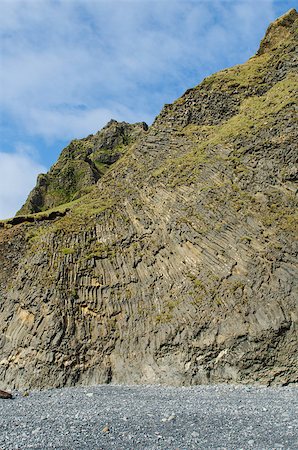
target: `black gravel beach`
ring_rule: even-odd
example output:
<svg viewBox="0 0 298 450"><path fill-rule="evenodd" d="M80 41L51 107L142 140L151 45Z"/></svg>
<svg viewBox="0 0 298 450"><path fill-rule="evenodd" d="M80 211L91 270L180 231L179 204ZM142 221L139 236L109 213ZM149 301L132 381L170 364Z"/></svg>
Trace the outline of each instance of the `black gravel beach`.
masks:
<svg viewBox="0 0 298 450"><path fill-rule="evenodd" d="M226 385L187 387L135 386L101 385L100 386L56 389L29 393L15 392L13 400L0 400L0 450L21 449L176 449L294 449L298 449L298 390L296 386L278 387L261 387Z"/></svg>

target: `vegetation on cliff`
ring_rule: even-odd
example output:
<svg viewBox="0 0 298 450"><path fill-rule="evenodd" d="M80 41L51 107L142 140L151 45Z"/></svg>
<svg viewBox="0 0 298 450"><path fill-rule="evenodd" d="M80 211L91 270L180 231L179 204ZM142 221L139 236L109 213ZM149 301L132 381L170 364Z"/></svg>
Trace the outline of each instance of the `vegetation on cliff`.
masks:
<svg viewBox="0 0 298 450"><path fill-rule="evenodd" d="M36 186L30 194L26 202L17 214L18 215L31 214L50 209L77 199L89 192L96 183L104 174L110 166L116 162L131 146L139 137L147 131L148 127L145 123L137 123L132 125L124 122L118 122L112 119L102 130L95 134L79 140L73 140L62 152L56 164L52 167L48 173L39 175Z"/></svg>
<svg viewBox="0 0 298 450"><path fill-rule="evenodd" d="M71 143L62 153L56 165L41 179L21 211L22 215L2 224L0 231L0 299L0 346L3 357L0 362L0 377L9 385L42 387L104 382L147 382L189 384L227 381L242 382L288 383L297 381L297 240L297 123L297 12L293 9L270 26L257 54L244 64L212 75L171 105L166 105L151 127L113 123L93 137ZM127 132L109 144L101 142L110 127L124 126ZM42 200L38 205L32 199L38 191Z"/></svg>

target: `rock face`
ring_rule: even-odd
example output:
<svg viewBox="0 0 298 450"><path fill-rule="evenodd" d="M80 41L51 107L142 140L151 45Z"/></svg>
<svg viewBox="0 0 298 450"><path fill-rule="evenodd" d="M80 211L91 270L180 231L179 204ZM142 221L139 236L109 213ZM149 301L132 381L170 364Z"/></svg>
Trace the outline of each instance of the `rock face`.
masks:
<svg viewBox="0 0 298 450"><path fill-rule="evenodd" d="M97 159L88 152L90 172L85 181L90 193L58 209L64 213L47 220L49 213L25 216L26 211L35 211L29 196L21 221L3 223L0 229L0 381L11 388L56 386L101 383L165 383L181 385L222 382L292 383L297 381L297 297L298 274L297 259L297 124L297 36L298 14L293 10L270 26L257 55L244 64L217 73L186 93L171 105L166 105L151 127L136 125L141 131L132 145L98 180L92 175ZM60 161L84 160L86 151L73 144L61 153ZM114 162L113 153L119 144L111 138L109 162L101 160L102 165ZM47 176L55 182L55 165ZM42 204L48 207L58 204L47 200ZM82 192L79 176L75 191ZM92 139L97 152L96 138Z"/></svg>
<svg viewBox="0 0 298 450"><path fill-rule="evenodd" d="M21 215L35 213L53 208L79 198L90 191L90 190L103 175L111 165L115 163L130 147L136 139L148 129L147 124L143 123L130 124L111 120L102 130L95 134L79 140L73 140L62 152L57 162L50 170L47 174L40 174L38 178L36 187L31 192L26 202L17 214Z"/></svg>

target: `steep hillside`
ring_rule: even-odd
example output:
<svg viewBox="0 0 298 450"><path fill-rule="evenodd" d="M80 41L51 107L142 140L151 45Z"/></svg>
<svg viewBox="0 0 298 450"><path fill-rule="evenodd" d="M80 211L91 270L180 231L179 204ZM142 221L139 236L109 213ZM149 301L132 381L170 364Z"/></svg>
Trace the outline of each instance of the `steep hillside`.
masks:
<svg viewBox="0 0 298 450"><path fill-rule="evenodd" d="M31 192L26 202L17 214L21 215L35 213L53 208L76 199L89 192L91 187L100 179L110 166L118 160L143 133L147 131L148 127L145 123L128 124L128 123L111 120L102 130L95 134L79 140L73 140L62 152L57 162L50 170L47 174L40 174L38 178L36 187Z"/></svg>
<svg viewBox="0 0 298 450"><path fill-rule="evenodd" d="M113 382L189 384L223 382L291 383L297 381L298 368L297 347L298 290L297 241L297 46L298 13L292 10L270 26L257 54L246 63L217 73L186 93L171 105L166 105L151 127L112 165L86 195L50 211L3 223L0 232L0 379L4 387L40 387Z"/></svg>

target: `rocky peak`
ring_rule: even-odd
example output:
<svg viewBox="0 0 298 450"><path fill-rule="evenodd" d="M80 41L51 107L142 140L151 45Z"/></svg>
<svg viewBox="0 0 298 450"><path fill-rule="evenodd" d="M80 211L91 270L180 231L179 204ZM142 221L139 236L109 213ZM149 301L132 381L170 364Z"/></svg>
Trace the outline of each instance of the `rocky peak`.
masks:
<svg viewBox="0 0 298 450"><path fill-rule="evenodd" d="M37 179L37 185L31 192L26 202L17 214L18 215L30 214L44 211L79 198L88 192L104 174L112 164L116 162L130 147L138 138L148 130L148 125L144 122L132 124L124 122L118 122L112 119L108 122L106 126L95 134L82 139L75 139L62 151L58 160L52 167L47 174L40 174Z"/></svg>
<svg viewBox="0 0 298 450"><path fill-rule="evenodd" d="M291 72L297 70L297 44L298 14L294 8L275 21L269 26L256 55L249 59L246 63L223 70L208 77L199 85L186 91L183 95L172 104L166 104L153 124L153 128L165 127L172 130L190 125L203 126L213 126L225 122L238 114L240 106L243 100L252 96L265 94L277 81L281 81Z"/></svg>
<svg viewBox="0 0 298 450"><path fill-rule="evenodd" d="M298 12L293 8L286 13L282 16L276 20L269 26L263 39L261 42L259 49L257 53L259 55L266 53L273 50L277 46L281 45L281 43L287 39L291 33L297 35L298 25Z"/></svg>
<svg viewBox="0 0 298 450"><path fill-rule="evenodd" d="M141 135L148 130L148 125L144 122L132 124L125 122L119 122L113 119L111 119L103 129L96 133L93 139L96 149L105 148L111 150L117 146L122 145L126 145L131 142L135 141Z"/></svg>

